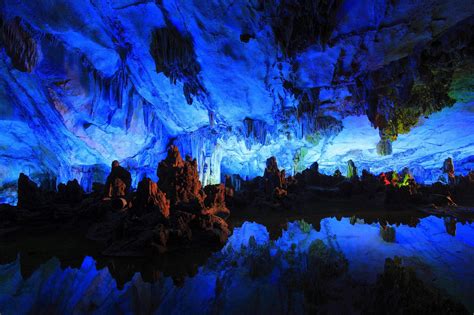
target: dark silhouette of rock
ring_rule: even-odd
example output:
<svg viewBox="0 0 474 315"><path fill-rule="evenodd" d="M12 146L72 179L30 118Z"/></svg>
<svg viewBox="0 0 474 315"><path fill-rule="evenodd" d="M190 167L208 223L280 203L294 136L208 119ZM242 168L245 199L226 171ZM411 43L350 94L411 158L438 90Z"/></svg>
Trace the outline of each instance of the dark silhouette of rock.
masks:
<svg viewBox="0 0 474 315"><path fill-rule="evenodd" d="M446 230L446 232L450 235L455 236L456 234L456 219L452 217L446 217L444 218L443 218Z"/></svg>
<svg viewBox="0 0 474 315"><path fill-rule="evenodd" d="M76 179L67 182L67 184L61 183L58 186L58 192L56 198L56 202L61 203L65 203L76 204L80 203L83 199L85 194L83 188L81 187Z"/></svg>
<svg viewBox="0 0 474 315"><path fill-rule="evenodd" d="M41 191L35 183L29 179L29 177L22 173L20 173L18 181L18 199L17 206L20 208L24 208L29 210L33 210L38 208L42 206L45 201Z"/></svg>
<svg viewBox="0 0 474 315"><path fill-rule="evenodd" d="M287 197L288 193L287 190L283 189L284 188L275 187L275 189L273 191L273 198L279 200L283 199L283 198Z"/></svg>
<svg viewBox="0 0 474 315"><path fill-rule="evenodd" d="M380 235L385 242L393 243L395 240L396 231L394 227L389 226L385 223L380 225Z"/></svg>
<svg viewBox="0 0 474 315"><path fill-rule="evenodd" d="M268 158L266 162L266 166L263 177L265 181L265 192L268 194L273 194L274 189L277 188L286 189L286 181L285 170L279 171L277 163L276 158L272 156L272 157Z"/></svg>
<svg viewBox="0 0 474 315"><path fill-rule="evenodd" d="M163 215L166 219L169 215L170 211L170 203L166 196L158 187L158 185L149 178L145 177L139 183L137 188L136 197L134 201L133 205L135 212L139 214L153 211L157 211Z"/></svg>
<svg viewBox="0 0 474 315"><path fill-rule="evenodd" d="M197 61L192 37L184 35L175 27L170 23L167 27L157 28L152 33L152 38L150 46L150 53L155 62L156 70L158 73L163 72L164 75L168 77L173 84L180 80L183 84L183 93L187 102L190 106L193 102L193 98L207 93L198 76L201 70L201 66Z"/></svg>
<svg viewBox="0 0 474 315"><path fill-rule="evenodd" d="M225 196L227 200L234 197L235 192L235 188L232 182L232 179L230 175L226 175L225 178Z"/></svg>
<svg viewBox="0 0 474 315"><path fill-rule="evenodd" d="M314 162L310 165L309 170L310 170L316 173L319 173L319 166L318 162L314 161L316 162Z"/></svg>
<svg viewBox="0 0 474 315"><path fill-rule="evenodd" d="M341 171L338 169L336 169L333 175L334 177L339 179L343 177Z"/></svg>
<svg viewBox="0 0 474 315"><path fill-rule="evenodd" d="M311 164L311 166L307 169L305 169L302 173L304 182L309 185L318 185L320 184L319 163L315 162Z"/></svg>
<svg viewBox="0 0 474 315"><path fill-rule="evenodd" d="M230 233L228 226L225 220L215 215L200 215L195 218L190 224L191 227L193 227L193 237L197 237L197 241L202 242L205 244L213 246L223 246L226 242Z"/></svg>
<svg viewBox="0 0 474 315"><path fill-rule="evenodd" d="M115 160L112 163L112 167L111 172L108 176L106 181L105 190L105 197L112 198L119 198L127 196L130 190L131 186L131 174L124 168L120 166L119 162Z"/></svg>

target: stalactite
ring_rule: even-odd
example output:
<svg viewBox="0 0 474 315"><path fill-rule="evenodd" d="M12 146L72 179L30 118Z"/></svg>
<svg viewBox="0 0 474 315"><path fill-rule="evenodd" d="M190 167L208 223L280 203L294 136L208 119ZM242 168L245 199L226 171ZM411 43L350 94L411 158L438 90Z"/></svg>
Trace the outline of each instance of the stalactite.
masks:
<svg viewBox="0 0 474 315"><path fill-rule="evenodd" d="M204 87L199 80L198 75L201 71L201 67L197 60L194 49L194 45L191 37L183 35L173 26L155 29L152 34L152 41L150 47L150 52L155 61L156 69L158 73L163 72L170 80L174 85L178 81L183 82L183 92L188 104L192 104L193 97L205 95L207 93Z"/></svg>
<svg viewBox="0 0 474 315"><path fill-rule="evenodd" d="M320 0L316 1L308 0L285 0L281 1L273 1L264 5L268 15L271 17L271 25L276 39L285 55L292 56L315 44L324 49L329 42L332 33L337 23L337 14L343 2L340 0Z"/></svg>
<svg viewBox="0 0 474 315"><path fill-rule="evenodd" d="M269 127L266 122L259 120L252 119L247 117L243 121L243 132L247 148L250 149L253 144L266 144Z"/></svg>
<svg viewBox="0 0 474 315"><path fill-rule="evenodd" d="M419 117L427 116L444 108L452 106L456 101L450 96L456 94L451 92L454 70L474 62L474 38L472 34L474 29L474 23L468 19L428 45L422 51L410 56L400 59L372 72L366 73L356 78L356 88L352 91L357 100L367 103L367 116L374 126L380 130L381 140L376 150L382 155L391 153L391 141L395 141L399 134L408 133L418 122Z"/></svg>
<svg viewBox="0 0 474 315"><path fill-rule="evenodd" d="M17 17L10 21L5 21L0 15L0 42L2 42L6 49L7 54L11 59L13 66L19 70L25 72L32 72L39 60L40 53L39 52L39 46L28 30L21 18Z"/></svg>
<svg viewBox="0 0 474 315"><path fill-rule="evenodd" d="M224 153L218 143L218 139L223 139L225 135L219 134L211 129L206 127L191 133L180 136L173 140L173 144L176 145L183 154L188 155L197 160L198 166L199 178L203 185L216 184L221 183L221 163Z"/></svg>

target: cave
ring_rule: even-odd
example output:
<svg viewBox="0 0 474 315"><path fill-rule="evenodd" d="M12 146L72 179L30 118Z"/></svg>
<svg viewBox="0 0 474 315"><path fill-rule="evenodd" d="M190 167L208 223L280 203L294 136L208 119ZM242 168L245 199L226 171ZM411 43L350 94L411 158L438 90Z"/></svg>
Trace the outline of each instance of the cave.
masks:
<svg viewBox="0 0 474 315"><path fill-rule="evenodd" d="M209 1L163 0L25 1L0 1L0 314L442 314L472 314L474 310L474 57L474 4L472 0L219 0Z"/></svg>

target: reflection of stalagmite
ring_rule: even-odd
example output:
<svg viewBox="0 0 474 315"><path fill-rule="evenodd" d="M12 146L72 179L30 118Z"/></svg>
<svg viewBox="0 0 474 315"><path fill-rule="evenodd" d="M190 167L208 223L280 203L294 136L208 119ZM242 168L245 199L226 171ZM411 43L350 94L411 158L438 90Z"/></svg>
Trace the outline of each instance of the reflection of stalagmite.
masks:
<svg viewBox="0 0 474 315"><path fill-rule="evenodd" d="M450 217L445 217L444 219L444 223L446 228L446 232L450 235L455 236L456 234L456 221L454 218Z"/></svg>

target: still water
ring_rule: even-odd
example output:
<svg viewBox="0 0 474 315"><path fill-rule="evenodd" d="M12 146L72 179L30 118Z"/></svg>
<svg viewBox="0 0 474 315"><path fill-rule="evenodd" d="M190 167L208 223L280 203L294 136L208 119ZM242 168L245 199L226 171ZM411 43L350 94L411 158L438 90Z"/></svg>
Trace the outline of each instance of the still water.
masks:
<svg viewBox="0 0 474 315"><path fill-rule="evenodd" d="M79 314L92 313L99 314L118 313L145 314L274 313L303 313L307 297L300 283L304 268L308 268L306 254L313 243L319 239L336 252L347 262L347 270L344 276L323 283L322 289L328 312L336 308L343 313L352 312L357 293L364 300L364 289L376 282L378 274L383 273L385 258L401 257L405 266L413 268L420 279L466 306L470 312L474 312L474 224L436 216L418 217L414 216L391 224L395 229L395 242L385 242L380 235L382 220L352 217L326 217L311 223L296 221L281 225L238 222L224 249L214 253L198 250L172 254L156 259L116 259L100 257L89 245L77 245L57 250L58 254L34 256L34 248L22 246L16 252L4 242L0 247L0 314ZM62 242L52 239L47 242Z"/></svg>

